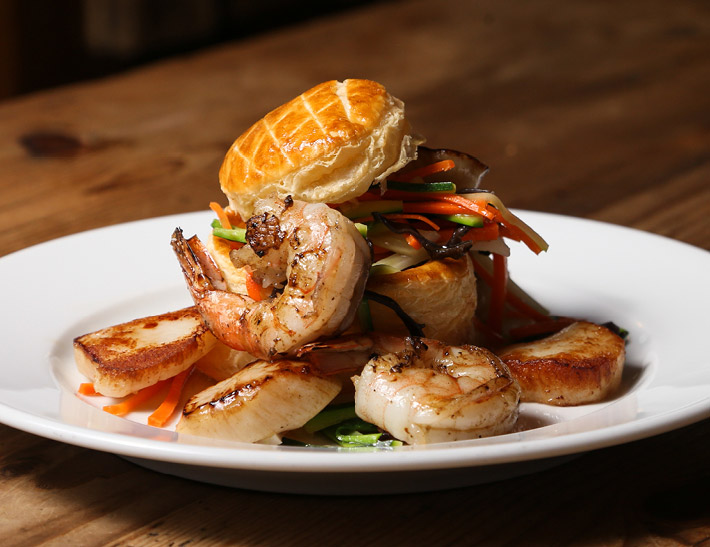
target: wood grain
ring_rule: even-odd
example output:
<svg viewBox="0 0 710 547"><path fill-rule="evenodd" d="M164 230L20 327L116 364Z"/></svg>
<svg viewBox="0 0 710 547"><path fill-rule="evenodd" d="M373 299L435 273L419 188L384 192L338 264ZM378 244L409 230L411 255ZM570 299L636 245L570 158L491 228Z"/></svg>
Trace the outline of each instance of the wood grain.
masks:
<svg viewBox="0 0 710 547"><path fill-rule="evenodd" d="M0 255L79 231L147 217L205 209L210 200L224 201L217 182L218 168L231 141L267 111L317 83L331 78L366 77L379 80L406 103L410 119L431 145L467 150L492 167L485 180L511 206L597 219L650 231L710 250L710 4L702 1L585 3L548 0L526 3L457 0L386 2L164 62L110 78L61 88L0 103ZM309 545L336 542L343 545L698 545L710 543L710 461L707 456L710 419L664 435L587 454L542 473L476 487L425 494L336 498L258 493L200 484L147 471L115 456L66 445L0 426L0 536L3 545Z"/></svg>
<svg viewBox="0 0 710 547"><path fill-rule="evenodd" d="M707 168L710 127L708 9L703 3L685 3L670 11L651 3L622 3L613 7L544 2L514 8L449 0L433 11L424 3L412 2L387 4L254 40L159 64L124 76L44 93L0 105L0 174L4 198L0 207L0 229L12 231L15 237L3 239L0 255L67 233L128 220L204 208L208 200L220 198L216 174L226 149L235 137L266 112L319 81L332 77L365 76L381 81L406 102L411 119L433 146L445 146L473 152L492 168L487 181L513 206L589 217L644 227L707 248L708 223L702 216L680 233L667 200L628 212L640 193L663 191L681 184L700 191L690 214L707 212L708 196L703 174ZM62 137L76 145L62 152L35 151L25 143L38 135ZM379 38L384 20L395 20L385 40ZM684 193L671 201L682 211L686 210ZM327 43L314 58L310 44Z"/></svg>
<svg viewBox="0 0 710 547"><path fill-rule="evenodd" d="M427 494L353 497L299 496L251 492L201 484L146 471L115 456L44 440L3 427L0 431L12 449L4 452L0 465L3 545L14 546L48 544L78 545L174 545L185 544L262 545L316 544L335 537L341 545L468 545L652 545L699 545L710 536L709 474L699 475L698 455L707 451L707 424L703 423L647 440L587 454L548 471L502 482ZM663 468L648 464L649 460L669 463Z"/></svg>

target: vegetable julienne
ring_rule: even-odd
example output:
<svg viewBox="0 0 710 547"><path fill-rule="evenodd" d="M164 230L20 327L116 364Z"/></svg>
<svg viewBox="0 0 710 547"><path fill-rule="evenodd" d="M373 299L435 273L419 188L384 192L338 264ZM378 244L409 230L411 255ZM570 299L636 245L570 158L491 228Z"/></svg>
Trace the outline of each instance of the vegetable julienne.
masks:
<svg viewBox="0 0 710 547"><path fill-rule="evenodd" d="M508 277L507 270L507 262L506 257L494 253L493 258L493 276L491 288L491 302L489 311L488 324L495 332L502 332L503 315Z"/></svg>
<svg viewBox="0 0 710 547"><path fill-rule="evenodd" d="M416 213L445 215L466 214L478 214L490 220L494 220L507 230L503 234L512 239L522 242L537 254L548 248L547 243L531 228L508 210L497 196L489 192L483 192L472 194L459 194L419 192L407 192L396 190L387 190L378 196L376 187L363 195L359 200L370 202L375 202L383 200L399 200L403 201L402 212L407 213ZM348 216L346 207L343 212Z"/></svg>
<svg viewBox="0 0 710 547"><path fill-rule="evenodd" d="M418 220L428 225L433 229L438 231L440 228L433 220L423 215L417 214L408 214L392 213L390 214L383 214L384 217L393 220ZM364 223L373 222L375 219L371 216L366 217L357 219L359 221Z"/></svg>
<svg viewBox="0 0 710 547"><path fill-rule="evenodd" d="M572 324L575 320L571 318L562 317L560 318L549 318L545 321L540 321L535 323L514 328L510 330L510 336L516 340L521 340L533 337L544 336L555 333Z"/></svg>
<svg viewBox="0 0 710 547"><path fill-rule="evenodd" d="M547 249L547 243L527 225L507 209L496 195L486 191L458 195L452 182L427 182L426 178L435 175L442 177L457 166L453 160L447 159L428 164L410 171L389 176L392 184L372 187L357 199L341 204L330 204L350 219L359 223L358 227L363 235L369 238L371 229L379 224L374 217L379 214L383 218L412 228L399 235L402 245L396 245L396 237L385 238L372 236L371 240L375 261L371 271L373 275L387 275L415 265L423 259L418 253L424 253L417 225L433 228L432 236L425 236L432 241L445 242L452 237L455 227L463 225L471 228L461 237L461 241L488 242L504 238L521 242L537 254ZM497 265L495 278L488 283L494 289L487 326L495 332L501 332L505 303L510 303L538 322L546 317L530 309L519 299L506 293L507 267L504 257L493 253ZM245 242L245 229L233 228L227 212L215 203L210 203L211 207L219 219L213 222L213 235L230 241L233 246ZM267 297L264 289L247 272L246 281L248 296L257 301ZM396 258L397 253L401 253L401 258Z"/></svg>
<svg viewBox="0 0 710 547"><path fill-rule="evenodd" d="M222 228L230 230L232 229L231 223L226 213L222 207L218 203L214 202L210 202L209 207L214 211L218 218L220 222Z"/></svg>
<svg viewBox="0 0 710 547"><path fill-rule="evenodd" d="M474 270L478 279L489 287L491 291L489 314L485 321L477 320L475 326L486 338L496 343L502 343L502 322L506 313L505 306L507 305L533 323L512 329L507 334L513 341L528 337L554 332L554 327L545 327L540 325L550 325L554 320L547 314L528 303L520 296L521 290L507 278L507 266L503 263L505 258L494 254L491 263L490 269L485 268L481 262L481 256L473 259Z"/></svg>
<svg viewBox="0 0 710 547"><path fill-rule="evenodd" d="M484 241L488 241L498 239L500 236L499 224L492 222L484 224L484 226L471 230L463 236L463 240Z"/></svg>
<svg viewBox="0 0 710 547"><path fill-rule="evenodd" d="M456 193L456 185L451 182L435 182L429 183L389 181L388 180L387 185L388 190L402 191L407 192L411 191L416 192L428 192L433 194L450 193Z"/></svg>
<svg viewBox="0 0 710 547"><path fill-rule="evenodd" d="M477 228L469 230L461 239L477 242L490 241L506 238L521 242L537 254L547 249L547 243L531 228L510 212L496 195L485 191L458 194L425 192L404 192L399 189L388 189L380 193L380 199L401 199L403 203L402 209L403 213L416 213L426 215L449 215L472 214L482 220ZM502 334L506 303L515 309L536 322L550 320L548 316L525 303L522 299L506 290L508 283L507 263L504 255L492 253L494 269L491 275L485 272L487 284L491 287L491 301L485 327L493 333ZM432 164L431 171L426 166L412 176L412 178L436 172L439 167ZM443 228L439 233L439 239L444 240L451 232ZM478 276L482 276L480 267L475 269ZM369 199L375 192L371 189ZM449 221L455 218L448 216Z"/></svg>
<svg viewBox="0 0 710 547"><path fill-rule="evenodd" d="M159 393L166 385L170 386L164 399L157 409L147 419L147 424L156 427L164 427L175 412L183 394L187 380L194 369L194 365L173 377L144 388L115 404L103 406L104 411L117 416L124 416L136 410L142 405ZM102 395L95 390L93 383L80 383L76 393L87 396Z"/></svg>
<svg viewBox="0 0 710 547"><path fill-rule="evenodd" d="M338 209L351 219L367 223L373 220L370 211L377 211L394 220L418 220L428 224L438 231L440 226L425 215L433 215L453 217L461 215L479 217L488 222L487 226L490 231L484 238L482 233L478 233L471 239L484 241L503 237L522 242L537 254L548 248L546 242L528 226L509 211L498 197L488 191L472 194L461 194L425 191L424 188L434 183L413 183L412 180L447 171L455 167L453 160L442 160L391 178L395 181L408 182L408 188L422 187L422 191L386 189L382 192L375 186L352 203L331 206ZM214 202L209 205L218 216L220 226L213 225L213 235L232 241L244 242L244 229L233 229L226 211ZM498 226L498 235L493 237L491 222ZM415 250L420 246L413 242L413 238L407 237Z"/></svg>
<svg viewBox="0 0 710 547"><path fill-rule="evenodd" d="M408 182L418 177L423 177L437 173L452 170L455 166L454 160L443 160L425 166L420 168L416 169L390 177L394 180L404 182Z"/></svg>
<svg viewBox="0 0 710 547"><path fill-rule="evenodd" d="M402 442L394 439L374 425L367 422L359 418L354 418L324 429L320 432L326 437L340 446L346 448L359 448L372 447L385 448L389 447L402 446Z"/></svg>
<svg viewBox="0 0 710 547"><path fill-rule="evenodd" d="M96 395L97 393L95 390L93 383L89 382L85 383L81 383L78 388L77 393L88 396L91 395Z"/></svg>
<svg viewBox="0 0 710 547"><path fill-rule="evenodd" d="M142 389L134 394L129 396L122 401L116 404L104 406L103 410L111 414L119 416L123 416L135 410L159 392L170 380L164 380Z"/></svg>
<svg viewBox="0 0 710 547"><path fill-rule="evenodd" d="M545 310L539 310L527 303L517 294L514 291L515 286L509 282L505 295L505 302L525 316L536 322L545 322L550 320L550 317ZM478 278L489 287L493 287L495 283L493 273L485 268L480 261L480 257L477 257L473 262L475 272Z"/></svg>
<svg viewBox="0 0 710 547"><path fill-rule="evenodd" d="M164 400L161 404L148 418L148 425L159 427L164 427L175 411L180 400L186 382L194 367L190 367L172 378L169 390Z"/></svg>
<svg viewBox="0 0 710 547"><path fill-rule="evenodd" d="M421 249L422 247L421 243L414 236L410 234L406 234L405 237L407 241L407 242L412 248L417 249Z"/></svg>
<svg viewBox="0 0 710 547"><path fill-rule="evenodd" d="M521 242L537 254L547 249L547 243L526 224L510 212L495 194L485 191L457 194L455 184L447 182L428 182L433 175L443 177L457 166L452 159L434 162L409 171L389 176L388 184L373 187L358 198L347 203L330 205L358 224L361 232L367 238L372 227L378 224L373 215L380 214L384 218L418 230L417 225L426 226L435 230L429 238L433 241L444 242L451 238L455 227L463 224L472 228L461 237L461 241L489 242L504 238ZM507 293L507 265L504 257L494 253L495 276L476 268L476 272L492 289L492 299L485 325L493 332L501 333L506 303L536 322L548 320L548 316L532 308L515 295ZM403 233L400 237L404 247L395 245L396 238L382 239L373 238L372 243L375 261L371 271L372 275L387 275L415 265L420 262L418 253L423 253L421 240L416 233ZM213 223L213 235L229 240L236 246L245 241L244 228L233 228L227 212L214 202L210 206L219 219ZM247 292L252 299L260 300L266 297L264 289L247 274ZM403 253L400 258L396 258L397 253Z"/></svg>
<svg viewBox="0 0 710 547"><path fill-rule="evenodd" d="M357 418L353 404L332 405L319 413L305 424L302 428L307 432L312 433L316 432L349 419Z"/></svg>
<svg viewBox="0 0 710 547"><path fill-rule="evenodd" d="M350 403L331 405L309 420L302 428L306 433L319 435L341 447L358 449L367 447L388 448L402 446L402 442L394 439L376 426L359 418L355 411L355 405ZM319 445L300 442L293 439L285 438L285 444L305 446L319 446Z"/></svg>
<svg viewBox="0 0 710 547"><path fill-rule="evenodd" d="M243 244L246 242L245 237L246 228L223 228L220 220L216 219L212 222L213 234L217 237L230 241L232 243L239 243Z"/></svg>
<svg viewBox="0 0 710 547"><path fill-rule="evenodd" d="M478 242L493 241L504 237L522 242L537 254L547 248L547 244L525 224L506 209L497 197L487 192L457 195L454 183L429 183L422 181L426 177L453 169L455 165L451 159L433 163L392 178L393 184L383 192L375 186L359 198L346 204L331 205L359 224L358 228L363 236L382 232L381 219L409 227L416 232L397 235L416 257L423 253L420 233L433 241L447 242L456 231L463 233L460 240ZM304 430L321 435L340 446L349 448L371 446L388 447L402 444L376 427L356 417L352 404L340 409L329 407L305 426ZM530 327L529 331L544 330L550 318L531 307L506 289L508 281L506 257L493 253L493 269L490 273L480 266L476 267L476 274L493 289L487 322L476 327L498 337L502 329L504 305L508 304L535 320L537 326ZM189 369L174 377L144 389L115 404L104 406L105 411L121 416L137 409L169 384L168 392L163 402L148 418L149 425L163 427L174 413L190 373ZM229 241L233 247L245 244L245 230L239 218L231 219L232 213L213 201L209 206L218 218L212 224L213 236ZM258 301L267 297L266 291L255 278L251 271L246 272L246 288L249 297ZM373 266L381 276L415 264L412 260L384 262ZM366 297L357 312L364 331L371 330L373 326ZM387 258L395 253L389 245L383 247L377 242L372 245L378 259ZM84 395L96 394L92 384L82 384L77 392Z"/></svg>
<svg viewBox="0 0 710 547"><path fill-rule="evenodd" d="M122 324L75 338L75 354L79 372L95 380L95 386L80 386L80 393L102 392L122 396L157 380L152 369L137 376L124 364L137 358L173 377L103 408L118 415L140 409L153 426L164 427L181 401L185 403L175 432L239 442L274 444L322 439L348 449L448 442L514 432L523 390L502 359L513 325L532 321L536 330L547 328L549 314L507 276L508 239L520 242L537 254L547 249L547 243L490 192L478 188L489 168L474 157L455 150L425 148L423 137L410 132L400 101L387 99L386 108L362 109L352 123L326 104L367 103L371 96L381 104L384 89L374 81L327 82L264 117L233 143L219 171L219 183L230 205L209 204L217 218L205 243L196 234L188 239L178 227L169 240L195 306ZM95 360L102 335L131 326L127 339L141 344L121 360ZM313 416L332 403L348 400L355 404L338 412ZM316 120L323 134L293 124L293 119ZM195 362L201 370L188 381L189 371L174 375ZM169 341L154 360L151 343ZM478 346L488 334L497 341L486 349ZM115 370L126 376L117 386ZM262 142L270 142L269 154L264 154ZM339 136L323 142L322 134ZM480 276L474 263L483 265Z"/></svg>
<svg viewBox="0 0 710 547"><path fill-rule="evenodd" d="M256 281L253 275L251 268L245 268L246 274L246 283L247 295L251 298L256 301L262 301L265 297L265 291L263 287Z"/></svg>
<svg viewBox="0 0 710 547"><path fill-rule="evenodd" d="M404 213L418 213L444 215L471 214L472 212L492 219L494 215L491 213L482 214L477 210L472 210L471 208L463 207L459 204L433 201L431 202L423 201L417 202L408 202L404 204L403 209Z"/></svg>
<svg viewBox="0 0 710 547"><path fill-rule="evenodd" d="M389 178L396 183L373 187L354 203L361 202L365 207L349 204L337 206L346 216L353 218L352 213L368 210L380 212L382 217L415 226L416 221L436 215L438 228L434 241L448 241L454 232L452 226L463 224L473 227L461 237L461 241L486 242L505 238L521 242L537 254L547 249L547 243L533 230L507 209L496 195L486 191L469 192L460 194L454 192L441 192L438 185L451 184L426 182L428 175L445 173L435 180L446 177L446 171L453 169L456 164L451 160L443 160ZM534 321L546 321L549 317L529 306L515 295L509 294L506 289L508 283L507 264L504 256L494 253L495 275L489 276L488 285L493 289L486 326L493 332L502 333L505 304L510 305ZM390 260L379 251L372 272L377 276L398 271L392 264L400 263L407 267L416 265L416 259ZM404 234L403 238L415 252L421 249L421 240L411 234ZM357 219L362 222L371 223L374 219L370 215ZM401 212L392 211L401 201Z"/></svg>

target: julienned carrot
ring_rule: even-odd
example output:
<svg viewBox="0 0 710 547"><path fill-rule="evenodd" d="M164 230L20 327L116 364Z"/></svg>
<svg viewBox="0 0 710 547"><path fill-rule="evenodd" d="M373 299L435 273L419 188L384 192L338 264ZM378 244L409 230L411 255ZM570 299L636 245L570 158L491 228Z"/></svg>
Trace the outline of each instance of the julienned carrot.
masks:
<svg viewBox="0 0 710 547"><path fill-rule="evenodd" d="M493 254L493 283L491 286L491 295L488 322L489 327L497 332L502 332L504 306L506 298L507 278L507 257L497 254Z"/></svg>
<svg viewBox="0 0 710 547"><path fill-rule="evenodd" d="M379 196L379 199L386 200L395 200L415 202L431 201L435 193L429 192L411 192L400 190L387 189L386 191Z"/></svg>
<svg viewBox="0 0 710 547"><path fill-rule="evenodd" d="M507 227L511 229L512 238L517 238L517 240L525 243L531 250L537 254L548 249L548 244L544 239L531 228L509 211L497 195L489 193L481 194L466 194L461 197L472 199L480 199L491 205L491 210L495 212L497 221Z"/></svg>
<svg viewBox="0 0 710 547"><path fill-rule="evenodd" d="M436 231L440 231L440 226L430 219L422 215L418 214L394 213L383 213L382 216L390 220L417 220L427 224L429 226ZM373 222L375 217L370 216L358 218L352 220L359 222L364 223Z"/></svg>
<svg viewBox="0 0 710 547"><path fill-rule="evenodd" d="M134 410L159 392L169 380L164 380L147 387L130 396L119 403L111 405L104 406L102 410L118 416L122 416Z"/></svg>
<svg viewBox="0 0 710 547"><path fill-rule="evenodd" d="M478 228L472 228L461 237L461 241L469 241L478 242L497 240L499 236L498 229L498 225L494 223ZM446 241L450 239L454 232L454 228L447 228L439 231L439 241Z"/></svg>
<svg viewBox="0 0 710 547"><path fill-rule="evenodd" d="M385 199L397 199L403 201L403 213L408 214L415 213L449 215L474 213L494 221L500 225L500 235L523 243L537 255L548 247L546 243L536 234L531 235L513 222L519 220L508 211L505 211L509 218L494 205L489 206L487 200L476 200L462 195L452 194L441 194L422 192L410 192L395 190L388 190L380 195L369 192L360 197L364 200ZM500 207L504 207L501 202ZM368 219L359 219L365 221Z"/></svg>
<svg viewBox="0 0 710 547"><path fill-rule="evenodd" d="M526 303L521 299L510 291L506 291L506 301L514 308L528 317L538 322L547 322L551 318ZM475 274L485 283L491 287L494 283L492 275L475 260L473 262Z"/></svg>
<svg viewBox="0 0 710 547"><path fill-rule="evenodd" d="M455 167L453 160L443 160L441 161L426 165L420 168L415 169L408 172L389 177L391 180L401 182L408 182L417 177L424 177L436 173L450 170Z"/></svg>
<svg viewBox="0 0 710 547"><path fill-rule="evenodd" d="M356 201L370 201L379 200L383 199L379 191L373 191L371 190L359 196ZM337 208L342 206L344 204L338 204L336 205L330 205Z"/></svg>
<svg viewBox="0 0 710 547"><path fill-rule="evenodd" d="M445 193L419 192L410 192L398 190L388 190L379 198L389 200L399 200L404 202L404 211L419 212L429 213L429 209L425 209L421 211L417 209L421 204L425 204L431 208L433 213L442 214L478 214L492 221L498 213L493 207L489 207L485 200L474 200L461 195ZM449 208L443 207L442 202L447 203L451 206ZM438 211L435 206L430 204L435 204L441 207ZM406 208L410 205L410 209Z"/></svg>
<svg viewBox="0 0 710 547"><path fill-rule="evenodd" d="M512 307L516 309L528 317L538 322L544 322L549 321L549 317L526 303L517 296L507 291L506 298Z"/></svg>
<svg viewBox="0 0 710 547"><path fill-rule="evenodd" d="M488 208L486 203L469 200L463 197L452 194L440 194L428 196L429 199L423 200L418 197L410 200L411 192L408 196L402 195L391 196L389 191L385 193L385 197L394 199L398 198L403 200L403 212L439 214L447 215L454 214L477 214L491 220L495 219L496 215L495 210ZM409 193L403 192L400 194L407 194Z"/></svg>
<svg viewBox="0 0 710 547"><path fill-rule="evenodd" d="M526 338L550 335L555 333L572 324L575 320L571 318L565 318L549 319L544 322L539 322L514 328L510 330L509 335L515 340L521 340Z"/></svg>
<svg viewBox="0 0 710 547"><path fill-rule="evenodd" d="M524 243L526 246L536 254L539 254L542 250L542 248L522 230L516 226L510 225L501 225L501 233L504 237Z"/></svg>
<svg viewBox="0 0 710 547"><path fill-rule="evenodd" d="M496 210L488 208L486 201L475 201L459 195L453 194L439 194L432 196L433 200L446 202L455 204L467 209L468 210L492 220L496 217Z"/></svg>
<svg viewBox="0 0 710 547"><path fill-rule="evenodd" d="M391 250L386 249L373 245L373 254L372 263L376 262L393 254Z"/></svg>
<svg viewBox="0 0 710 547"><path fill-rule="evenodd" d="M232 225L226 213L222 207L218 203L214 202L210 202L209 207L214 211L218 218L221 224L223 229L232 229Z"/></svg>
<svg viewBox="0 0 710 547"><path fill-rule="evenodd" d="M421 243L411 234L405 234L405 237L407 242L412 248L417 249L421 249L422 247Z"/></svg>
<svg viewBox="0 0 710 547"><path fill-rule="evenodd" d="M172 378L169 390L165 398L159 407L149 416L147 421L149 425L156 427L163 427L169 420L173 414L179 402L186 382L194 367L191 367Z"/></svg>
<svg viewBox="0 0 710 547"><path fill-rule="evenodd" d="M96 395L97 393L95 390L93 383L89 382L87 383L81 383L78 388L77 393L81 394L82 395Z"/></svg>
<svg viewBox="0 0 710 547"><path fill-rule="evenodd" d="M254 300L259 301L263 300L264 296L264 292L262 287L254 278L252 272L249 268L246 268L246 287L248 296Z"/></svg>
<svg viewBox="0 0 710 547"><path fill-rule="evenodd" d="M481 333L488 338L489 343L494 346L501 344L504 340L502 335L499 333L494 331L487 325L481 320L474 316L473 320L474 326L477 331Z"/></svg>
<svg viewBox="0 0 710 547"><path fill-rule="evenodd" d="M473 228L466 233L462 238L462 240L481 241L491 241L499 238L500 235L499 230L499 225L495 222L491 222L489 223L485 223L484 226L477 228Z"/></svg>
<svg viewBox="0 0 710 547"><path fill-rule="evenodd" d="M412 202L423 202L434 201L437 196L446 195L432 192L412 192L400 190L387 189L378 199L391 200L398 200Z"/></svg>
<svg viewBox="0 0 710 547"><path fill-rule="evenodd" d="M493 278L491 274L487 271L485 267L484 267L475 260L473 260L473 264L476 275L482 279L489 287L493 285Z"/></svg>
<svg viewBox="0 0 710 547"><path fill-rule="evenodd" d="M403 203L403 209L404 213L412 213L435 214L445 215L466 214L470 214L470 210L455 204L440 202L423 201L421 202L407 202Z"/></svg>
<svg viewBox="0 0 710 547"><path fill-rule="evenodd" d="M437 224L430 219L422 215L416 214L389 213L383 215L384 217L391 220L417 220L427 224L434 230L438 231L440 228Z"/></svg>

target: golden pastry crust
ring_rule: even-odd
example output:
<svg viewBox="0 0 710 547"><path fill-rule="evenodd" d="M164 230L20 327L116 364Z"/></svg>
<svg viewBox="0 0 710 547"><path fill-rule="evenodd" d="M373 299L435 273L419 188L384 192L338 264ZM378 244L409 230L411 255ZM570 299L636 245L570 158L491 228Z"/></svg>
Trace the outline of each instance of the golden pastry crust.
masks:
<svg viewBox="0 0 710 547"><path fill-rule="evenodd" d="M224 160L219 175L222 190L228 197L231 208L244 219L250 217L256 200L275 195L279 197L290 195L295 199L313 202L340 203L359 196L376 180L381 180L416 157L416 148L424 140L412 135L404 113L404 104L388 93L382 85L368 80L350 79L343 82L329 81L318 85L269 113L250 128L233 143Z"/></svg>
<svg viewBox="0 0 710 547"><path fill-rule="evenodd" d="M440 340L451 345L470 343L474 332L474 318L477 302L476 279L470 257L466 256L457 260L449 258L442 260L430 261L418 267L391 274L371 277L367 284L367 290L390 297L396 301L405 312L417 322L425 325L423 330L426 337ZM370 308L375 331L399 335L408 335L407 330L402 322L391 309L371 301Z"/></svg>

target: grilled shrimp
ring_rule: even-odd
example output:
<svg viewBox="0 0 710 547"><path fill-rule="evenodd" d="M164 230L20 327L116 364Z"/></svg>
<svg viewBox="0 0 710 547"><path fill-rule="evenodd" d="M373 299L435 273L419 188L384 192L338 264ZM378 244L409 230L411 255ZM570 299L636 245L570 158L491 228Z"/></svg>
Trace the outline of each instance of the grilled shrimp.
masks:
<svg viewBox="0 0 710 547"><path fill-rule="evenodd" d="M275 287L270 297L257 301L246 295L228 292L221 276L197 237L185 240L179 228L173 233L172 243L194 301L213 334L225 344L263 359L271 359L277 354L288 354L304 344L323 336L336 335L351 324L362 296L370 263L369 248L351 221L325 204L314 204L293 200L288 196L285 200L269 199L257 201L254 216L247 221L246 237L248 244L231 253L232 262L238 267L249 267L257 283Z"/></svg>
<svg viewBox="0 0 710 547"><path fill-rule="evenodd" d="M355 411L361 418L382 428L393 436L410 444L423 444L484 437L509 432L517 420L520 392L520 388L503 362L488 350L474 346L451 347L434 340L419 338L405 338L396 352L390 339L384 352L377 351L363 368L359 376L352 377L355 388Z"/></svg>

